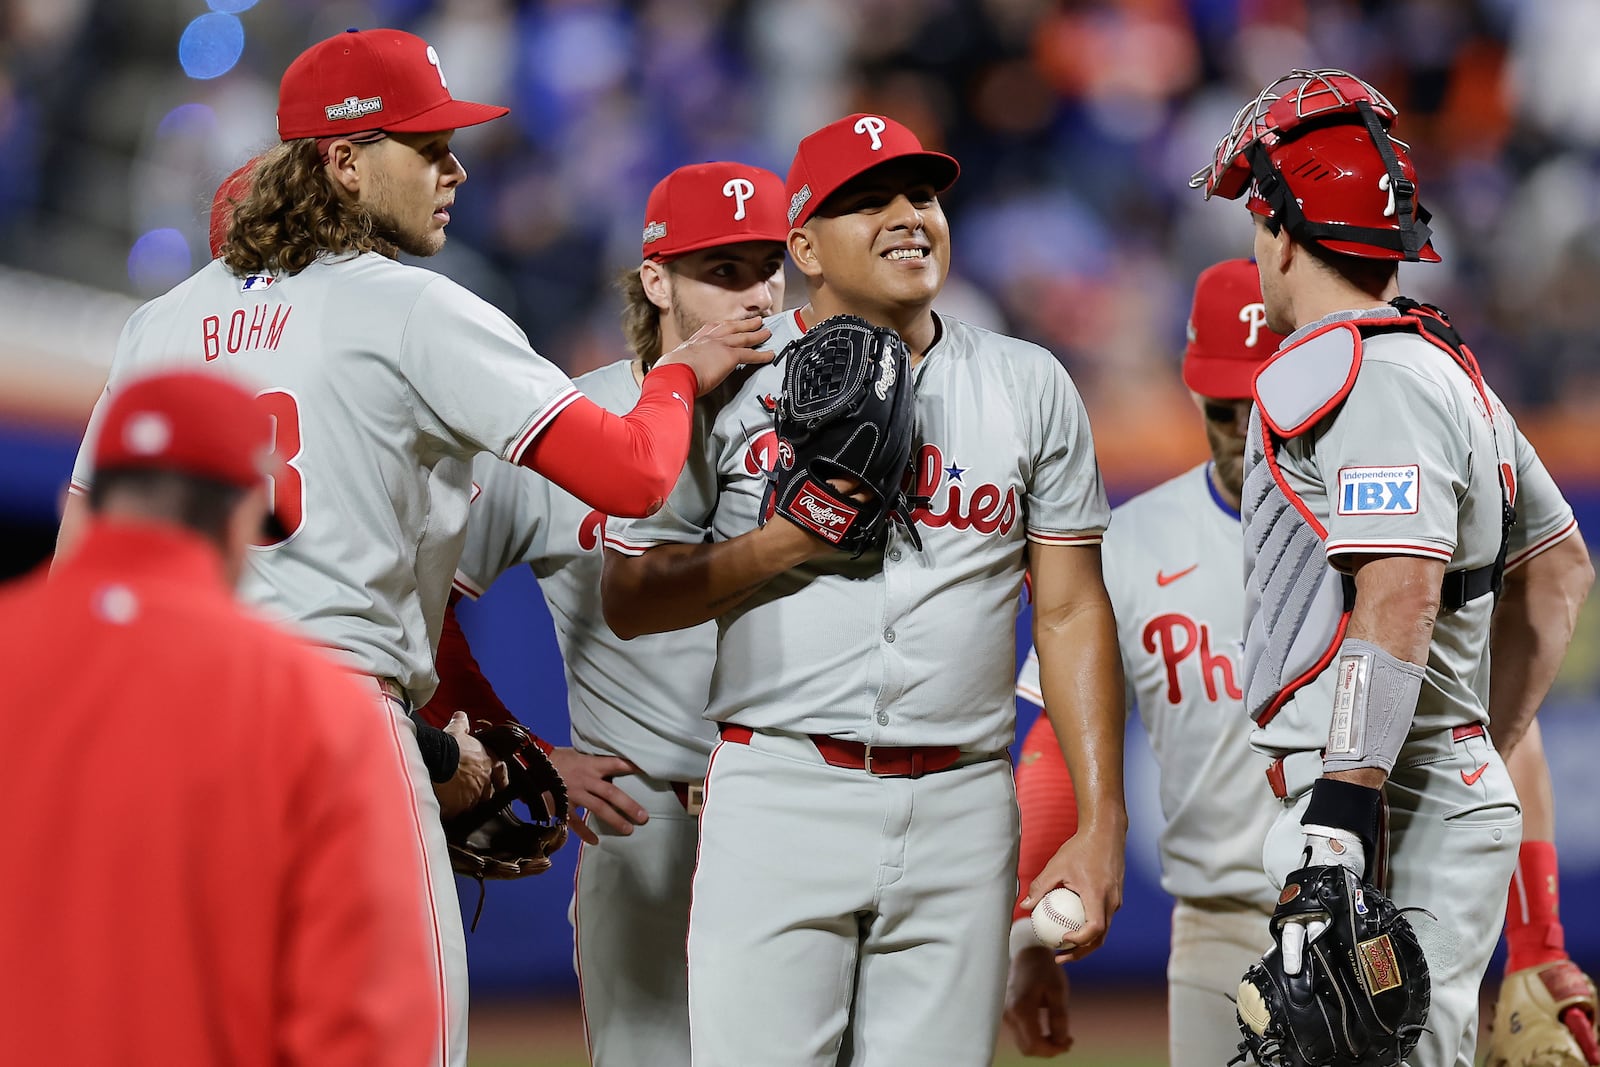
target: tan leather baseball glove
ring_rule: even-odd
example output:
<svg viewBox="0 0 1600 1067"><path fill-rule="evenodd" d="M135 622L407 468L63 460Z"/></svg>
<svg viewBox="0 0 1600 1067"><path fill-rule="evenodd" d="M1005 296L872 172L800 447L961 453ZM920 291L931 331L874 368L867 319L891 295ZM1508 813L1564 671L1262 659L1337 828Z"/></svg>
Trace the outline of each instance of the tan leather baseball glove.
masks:
<svg viewBox="0 0 1600 1067"><path fill-rule="evenodd" d="M1506 976L1498 996L1485 1067L1579 1067L1600 1065L1600 1054L1596 1034L1597 997L1594 982L1568 959L1516 971Z"/></svg>

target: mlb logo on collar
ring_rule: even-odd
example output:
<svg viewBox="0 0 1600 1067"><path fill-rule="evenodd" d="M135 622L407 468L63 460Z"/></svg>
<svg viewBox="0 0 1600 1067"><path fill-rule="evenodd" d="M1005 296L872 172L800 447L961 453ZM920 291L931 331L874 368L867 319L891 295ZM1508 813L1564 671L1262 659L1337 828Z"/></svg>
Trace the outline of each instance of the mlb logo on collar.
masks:
<svg viewBox="0 0 1600 1067"><path fill-rule="evenodd" d="M1348 467L1340 468L1338 481L1337 514L1343 516L1394 514L1416 514L1419 509L1419 465L1402 466Z"/></svg>

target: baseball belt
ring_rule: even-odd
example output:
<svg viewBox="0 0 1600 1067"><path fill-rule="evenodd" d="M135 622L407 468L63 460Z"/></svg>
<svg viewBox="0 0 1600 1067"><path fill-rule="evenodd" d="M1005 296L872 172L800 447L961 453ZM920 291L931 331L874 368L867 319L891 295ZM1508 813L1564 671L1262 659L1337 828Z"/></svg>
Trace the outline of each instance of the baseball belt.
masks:
<svg viewBox="0 0 1600 1067"><path fill-rule="evenodd" d="M1265 773L1274 796L1281 800L1297 797L1310 787L1311 783L1322 774L1322 755L1321 751L1305 750L1291 753L1272 761ZM1451 744L1486 735L1486 731L1481 722L1457 726L1451 729Z"/></svg>

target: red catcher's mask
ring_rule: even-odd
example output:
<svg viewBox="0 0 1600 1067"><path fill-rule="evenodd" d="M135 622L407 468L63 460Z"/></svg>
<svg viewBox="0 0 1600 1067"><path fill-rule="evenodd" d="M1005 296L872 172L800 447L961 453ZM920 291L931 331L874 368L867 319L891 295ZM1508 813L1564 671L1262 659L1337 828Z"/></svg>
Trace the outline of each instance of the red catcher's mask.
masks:
<svg viewBox="0 0 1600 1067"><path fill-rule="evenodd" d="M1230 200L1249 192L1248 209L1266 218L1274 233L1284 226L1297 240L1318 245L1331 252L1372 259L1439 262L1427 223L1430 215L1418 202L1415 169L1409 158L1409 146L1388 133L1399 112L1374 87L1345 71L1333 70L1296 70L1269 85L1237 114L1231 130L1218 142L1212 163L1195 174L1190 185Z"/></svg>

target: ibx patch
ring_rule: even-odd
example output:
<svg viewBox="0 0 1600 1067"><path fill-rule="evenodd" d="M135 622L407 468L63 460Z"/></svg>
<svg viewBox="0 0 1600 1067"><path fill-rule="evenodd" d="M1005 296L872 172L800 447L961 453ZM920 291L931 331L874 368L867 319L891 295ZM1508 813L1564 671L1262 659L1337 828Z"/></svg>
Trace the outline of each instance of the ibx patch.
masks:
<svg viewBox="0 0 1600 1067"><path fill-rule="evenodd" d="M1417 514L1419 509L1420 469L1418 465L1371 467L1341 467L1338 476L1337 514L1341 516L1396 514Z"/></svg>

